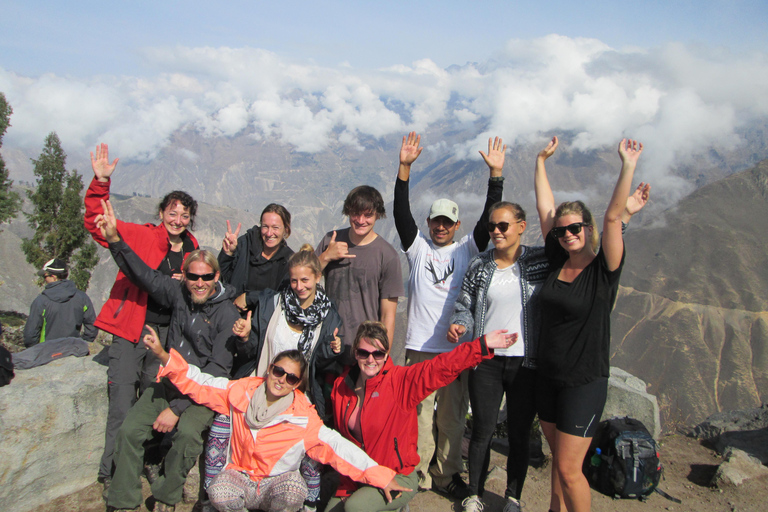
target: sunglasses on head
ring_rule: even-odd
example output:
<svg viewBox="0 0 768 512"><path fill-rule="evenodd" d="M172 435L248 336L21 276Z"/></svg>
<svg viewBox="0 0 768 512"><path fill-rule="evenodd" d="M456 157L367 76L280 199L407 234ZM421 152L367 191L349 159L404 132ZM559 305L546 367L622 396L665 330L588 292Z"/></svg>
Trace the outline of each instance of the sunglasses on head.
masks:
<svg viewBox="0 0 768 512"><path fill-rule="evenodd" d="M199 274L194 273L190 272L186 272L185 275L187 280L194 281L201 279L206 282L211 281L215 279L215 273Z"/></svg>
<svg viewBox="0 0 768 512"><path fill-rule="evenodd" d="M572 234L575 235L579 234L582 230L582 227L589 225L584 222L577 222L566 226L554 227L551 229L552 233L555 238L560 238L566 235L566 230Z"/></svg>
<svg viewBox="0 0 768 512"><path fill-rule="evenodd" d="M286 377L286 383L292 386L296 385L300 382L301 378L292 373L288 372L281 367L274 364L270 365L270 372L272 376L278 379L284 376Z"/></svg>
<svg viewBox="0 0 768 512"><path fill-rule="evenodd" d="M355 354L357 359L364 360L368 360L369 356L373 356L374 360L378 361L382 360L387 356L386 352L380 350L376 350L372 352L359 348L357 348Z"/></svg>

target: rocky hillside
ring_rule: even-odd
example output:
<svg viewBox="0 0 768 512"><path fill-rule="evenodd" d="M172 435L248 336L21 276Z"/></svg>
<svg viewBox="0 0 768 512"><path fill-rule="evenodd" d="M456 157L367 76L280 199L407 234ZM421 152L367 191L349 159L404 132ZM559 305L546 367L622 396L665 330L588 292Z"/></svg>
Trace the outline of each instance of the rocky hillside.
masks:
<svg viewBox="0 0 768 512"><path fill-rule="evenodd" d="M696 422L716 411L753 407L765 401L768 393L768 242L764 234L768 203L768 162L762 162L753 169L736 174L699 189L645 227L629 229L626 236L627 262L622 278L622 288L613 316L612 364L637 375L651 384L649 391L657 395L667 421Z"/></svg>

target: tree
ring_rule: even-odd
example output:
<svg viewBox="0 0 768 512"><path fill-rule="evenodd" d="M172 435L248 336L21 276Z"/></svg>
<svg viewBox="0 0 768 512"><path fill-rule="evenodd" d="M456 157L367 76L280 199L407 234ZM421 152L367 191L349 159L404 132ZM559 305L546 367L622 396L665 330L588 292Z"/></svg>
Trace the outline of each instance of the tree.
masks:
<svg viewBox="0 0 768 512"><path fill-rule="evenodd" d="M21 204L21 198L17 192L10 190L13 182L9 178L9 174L1 154L0 157L0 224L8 222L15 218ZM2 139L7 130L10 125L10 117L13 113L13 109L7 102L4 94L0 91L0 147L2 147Z"/></svg>
<svg viewBox="0 0 768 512"><path fill-rule="evenodd" d="M33 160L37 186L34 191L26 191L33 208L32 213L25 213L29 226L35 231L31 239L23 239L22 248L28 262L38 268L51 258L58 258L66 262L70 270L70 278L80 290L86 290L91 276L91 271L98 261L96 248L84 226L83 203L80 194L83 188L82 176L74 170L70 173L65 169L66 157L56 132L47 135L42 153L37 160Z"/></svg>

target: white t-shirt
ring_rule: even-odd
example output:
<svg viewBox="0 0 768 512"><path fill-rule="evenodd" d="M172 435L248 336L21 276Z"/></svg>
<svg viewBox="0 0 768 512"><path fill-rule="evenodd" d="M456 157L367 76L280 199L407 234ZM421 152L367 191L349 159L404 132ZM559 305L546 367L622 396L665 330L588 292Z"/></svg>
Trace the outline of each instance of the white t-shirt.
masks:
<svg viewBox="0 0 768 512"><path fill-rule="evenodd" d="M498 268L494 271L487 294L487 307L485 319L484 334L499 329L507 329L508 333L518 333L518 339L516 343L505 349L495 349L495 356L525 356L525 339L520 272L520 266L518 262L503 269ZM534 293L534 286L529 284L528 297Z"/></svg>
<svg viewBox="0 0 768 512"><path fill-rule="evenodd" d="M472 234L464 236L457 242L445 247L436 247L431 240L419 231L413 243L405 253L410 267L409 278L408 326L406 337L406 348L422 352L441 353L451 351L456 345L449 342L446 337L454 304L460 290L464 274L471 258L480 253Z"/></svg>

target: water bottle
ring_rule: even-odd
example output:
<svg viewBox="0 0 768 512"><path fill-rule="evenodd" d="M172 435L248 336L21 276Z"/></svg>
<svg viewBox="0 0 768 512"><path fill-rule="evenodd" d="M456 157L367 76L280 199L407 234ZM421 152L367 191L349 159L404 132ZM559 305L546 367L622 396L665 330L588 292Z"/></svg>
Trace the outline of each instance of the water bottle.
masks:
<svg viewBox="0 0 768 512"><path fill-rule="evenodd" d="M591 466L595 467L599 467L601 463L601 450L600 448L596 448L595 452L592 456L590 460Z"/></svg>

